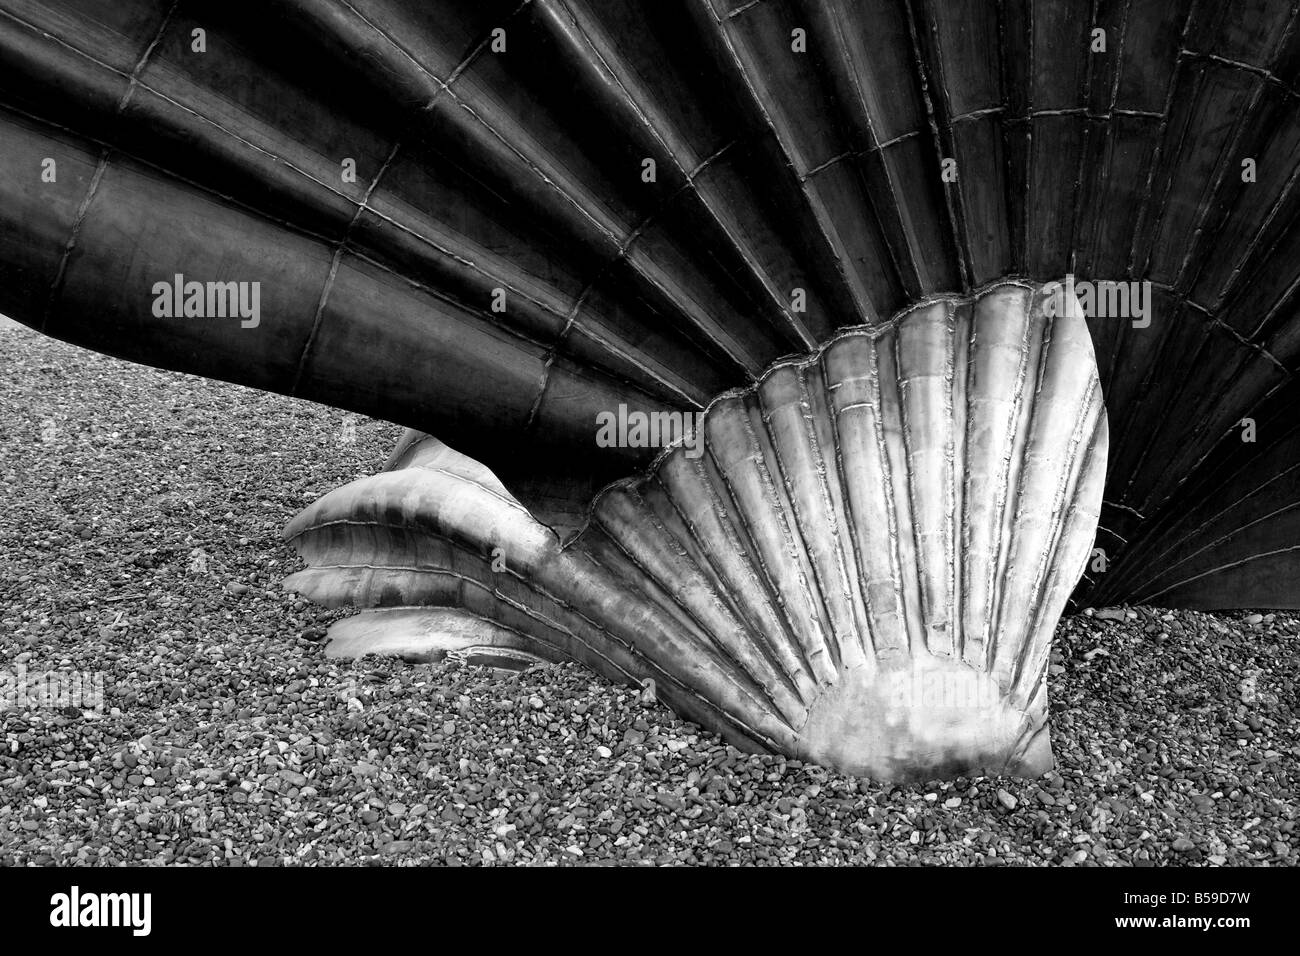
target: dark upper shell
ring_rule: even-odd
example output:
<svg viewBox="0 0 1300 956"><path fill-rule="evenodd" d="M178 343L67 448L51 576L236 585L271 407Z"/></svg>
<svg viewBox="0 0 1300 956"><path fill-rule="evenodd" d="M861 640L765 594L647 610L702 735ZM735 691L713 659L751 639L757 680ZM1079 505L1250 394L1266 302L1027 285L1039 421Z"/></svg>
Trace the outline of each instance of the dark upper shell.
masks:
<svg viewBox="0 0 1300 956"><path fill-rule="evenodd" d="M163 0L0 0L0 311L48 333L112 354L328 402L427 430L489 465L525 500L558 514L644 462L636 450L595 452L593 415L621 403L690 408L754 377L781 355L805 352L843 326L878 323L929 294L973 291L1005 276L1152 281L1152 324L1098 318L1091 323L1113 434L1101 539L1109 569L1085 582L1089 600L1225 606L1300 606L1300 256L1297 95L1300 43L1292 0L952 2L936 0L473 0L266 0L200 6ZM153 318L151 286L179 272L192 279L262 282L262 324ZM57 181L41 181L43 159L57 160ZM506 312L492 312L493 289L506 290ZM942 180L942 160L956 159L956 182ZM1105 52L1092 52L1094 27L1105 30ZM1255 442L1241 441L1244 418L1254 419ZM194 29L205 30L206 52L194 51Z"/></svg>

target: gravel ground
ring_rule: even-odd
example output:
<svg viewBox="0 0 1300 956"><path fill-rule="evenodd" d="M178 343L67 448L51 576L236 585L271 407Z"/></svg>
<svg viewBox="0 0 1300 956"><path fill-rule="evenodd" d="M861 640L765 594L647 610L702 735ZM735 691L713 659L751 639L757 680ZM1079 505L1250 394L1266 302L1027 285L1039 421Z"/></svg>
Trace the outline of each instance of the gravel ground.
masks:
<svg viewBox="0 0 1300 956"><path fill-rule="evenodd" d="M393 426L236 387L132 366L20 330L0 329L0 673L86 672L103 677L102 715L69 706L9 707L0 712L0 864L169 863L258 866L307 863L457 864L724 863L866 864L1283 865L1295 862L1298 615L1107 609L1066 619L1058 630L1050 693L1058 771L1037 782L980 777L907 788L875 785L782 758L744 755L662 708L573 667L546 667L513 674L454 664L412 666L371 657L355 665L326 661L317 642L335 615L284 593L279 582L298 565L279 533L300 507L331 488L379 468L400 430Z"/></svg>

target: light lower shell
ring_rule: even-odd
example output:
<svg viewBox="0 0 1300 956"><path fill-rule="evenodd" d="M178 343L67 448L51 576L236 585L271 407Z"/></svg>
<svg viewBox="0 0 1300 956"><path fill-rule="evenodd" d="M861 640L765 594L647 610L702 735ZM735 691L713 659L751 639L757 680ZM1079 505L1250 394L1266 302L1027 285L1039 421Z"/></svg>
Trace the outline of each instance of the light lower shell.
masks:
<svg viewBox="0 0 1300 956"><path fill-rule="evenodd" d="M1082 317L1045 315L1043 293L1027 285L1005 282L972 300L941 299L918 306L883 328L844 331L811 356L774 365L753 388L726 393L707 408L701 457L680 445L662 453L645 476L609 487L594 502L587 528L566 544L529 514L485 468L429 438L404 451L394 469L330 493L299 516L286 532L309 564L288 585L323 603L381 607L454 606L507 641L561 653L618 680L655 679L659 694L680 712L742 744L885 780L925 779L977 771L1036 774L1051 767L1045 682L1052 631L1093 547L1105 473L1107 425L1091 342Z"/></svg>

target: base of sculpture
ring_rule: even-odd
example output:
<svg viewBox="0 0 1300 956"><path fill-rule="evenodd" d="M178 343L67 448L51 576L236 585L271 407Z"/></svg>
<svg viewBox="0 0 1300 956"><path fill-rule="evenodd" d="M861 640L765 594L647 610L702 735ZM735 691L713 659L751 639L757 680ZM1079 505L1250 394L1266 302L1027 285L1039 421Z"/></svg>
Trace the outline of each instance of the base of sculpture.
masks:
<svg viewBox="0 0 1300 956"><path fill-rule="evenodd" d="M1023 713L1009 706L988 674L949 659L899 655L871 674L860 670L845 673L813 703L807 723L800 729L797 753L805 760L859 776L899 783L998 773L1034 778L1054 767L1045 712Z"/></svg>

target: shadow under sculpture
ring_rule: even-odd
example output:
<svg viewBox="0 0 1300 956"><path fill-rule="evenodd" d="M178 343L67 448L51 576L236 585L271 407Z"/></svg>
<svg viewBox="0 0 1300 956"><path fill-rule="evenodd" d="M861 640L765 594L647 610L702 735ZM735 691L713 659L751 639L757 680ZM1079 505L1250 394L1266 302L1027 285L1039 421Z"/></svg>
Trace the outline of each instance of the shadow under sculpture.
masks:
<svg viewBox="0 0 1300 956"><path fill-rule="evenodd" d="M703 420L703 455L688 455L682 443L664 450L644 475L606 487L592 504L586 528L566 541L532 516L484 466L426 435L407 443L385 471L329 493L298 516L285 533L309 565L286 584L320 603L373 609L334 626L326 651L343 657L381 650L428 661L452 651L507 649L545 659L579 661L613 680L652 681L672 708L745 749L776 752L884 781L921 780L979 772L1037 776L1053 766L1047 720L1047 671L1053 630L1092 550L1106 473L1107 420L1088 328L1076 308L1058 316L1043 288L1009 280L971 298L942 297L914 306L883 327L844 329L811 355L777 362L752 387L725 392L709 404Z"/></svg>

